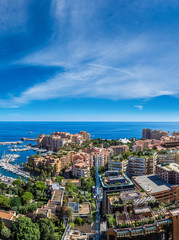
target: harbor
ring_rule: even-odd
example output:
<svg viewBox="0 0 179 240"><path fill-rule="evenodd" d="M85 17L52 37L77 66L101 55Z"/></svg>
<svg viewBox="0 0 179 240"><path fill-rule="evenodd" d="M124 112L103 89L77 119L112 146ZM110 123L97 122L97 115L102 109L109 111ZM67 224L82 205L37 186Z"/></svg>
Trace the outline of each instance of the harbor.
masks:
<svg viewBox="0 0 179 240"><path fill-rule="evenodd" d="M27 162L27 158L35 153L36 154L42 154L40 155L45 156L48 154L52 154L52 151L48 151L45 149L38 148L36 145L33 145L33 142L27 141L25 145L24 143L26 142L16 141L12 141L14 142L1 142L0 145L0 176L5 176L3 177L11 179L15 179L19 176L21 176L25 178L29 178L30 174L23 169L22 164L26 162Z"/></svg>
<svg viewBox="0 0 179 240"><path fill-rule="evenodd" d="M29 178L30 176L28 172L24 171L23 167L22 169L22 164L26 162L27 162L27 158L31 155L36 154L38 149L34 144L34 142L26 141L28 142L16 141L5 141L0 143L0 176L3 176L4 178L15 179L19 176L26 178Z"/></svg>
<svg viewBox="0 0 179 240"><path fill-rule="evenodd" d="M21 176L25 178L29 178L30 176L30 174L24 171L23 170L20 166L16 164L14 165L10 164L10 162L14 162L16 159L20 157L20 155L14 154L6 154L5 156L4 154L0 160L0 167L4 169L5 170L9 171L19 176Z"/></svg>

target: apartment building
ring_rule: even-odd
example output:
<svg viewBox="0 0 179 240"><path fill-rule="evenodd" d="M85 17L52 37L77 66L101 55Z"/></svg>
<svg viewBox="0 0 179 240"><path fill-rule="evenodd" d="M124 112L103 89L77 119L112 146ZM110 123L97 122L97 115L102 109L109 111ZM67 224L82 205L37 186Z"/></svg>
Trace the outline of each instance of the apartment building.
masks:
<svg viewBox="0 0 179 240"><path fill-rule="evenodd" d="M90 139L90 135L86 132L82 131L81 134L72 134L64 132L54 132L50 135L48 135L42 134L38 136L37 142L37 146L40 148L45 148L52 151L58 151L60 147L62 147L71 143L80 145L81 144L85 141L87 141L84 139Z"/></svg>
<svg viewBox="0 0 179 240"><path fill-rule="evenodd" d="M129 146L127 145L120 145L118 146L111 146L110 148L113 150L114 154L115 155L122 154L127 151L129 150Z"/></svg>
<svg viewBox="0 0 179 240"><path fill-rule="evenodd" d="M147 139L153 139L160 140L161 138L161 137L165 136L169 137L167 136L170 136L169 132L161 130L154 130L147 128L145 129L143 129L142 132L142 138Z"/></svg>
<svg viewBox="0 0 179 240"><path fill-rule="evenodd" d="M111 159L108 161L108 166L109 170L116 170L120 172L121 171L125 172L127 171L128 161L129 160L124 160L120 161L122 160L115 158Z"/></svg>
<svg viewBox="0 0 179 240"><path fill-rule="evenodd" d="M79 178L81 177L85 177L86 179L90 177L90 169L88 164L82 160L77 160L74 164L73 162L72 175Z"/></svg>
<svg viewBox="0 0 179 240"><path fill-rule="evenodd" d="M128 158L127 172L126 172L129 177L138 176L140 176L148 174L154 174L155 172L155 168L157 156L156 152L154 155L150 156L143 156L139 157L135 156L131 157Z"/></svg>
<svg viewBox="0 0 179 240"><path fill-rule="evenodd" d="M102 213L104 214L107 209L107 202L108 194L117 193L121 192L122 191L132 190L134 189L134 185L132 181L124 174L122 174L119 172L114 170L112 171L106 171L104 174L104 176L99 175L99 178L102 191L103 195L102 208Z"/></svg>
<svg viewBox="0 0 179 240"><path fill-rule="evenodd" d="M79 178L82 177L89 178L90 176L90 154L82 152L80 152L78 153L73 156L72 171L72 175Z"/></svg>
<svg viewBox="0 0 179 240"><path fill-rule="evenodd" d="M63 169L62 168L61 162L59 158L52 157L50 156L46 156L45 158L45 162L43 163L45 163L47 167L49 167L53 168L55 173L61 173L59 172Z"/></svg>
<svg viewBox="0 0 179 240"><path fill-rule="evenodd" d="M78 134L74 134L72 137L72 143L75 144L81 145L84 141L84 139L82 135Z"/></svg>
<svg viewBox="0 0 179 240"><path fill-rule="evenodd" d="M145 139L151 139L151 134L152 130L148 128L144 129L142 131L142 138Z"/></svg>
<svg viewBox="0 0 179 240"><path fill-rule="evenodd" d="M59 157L53 155L49 155L45 157L39 156L40 155L36 156L37 155L33 156L32 154L32 156L28 158L28 162L30 166L31 166L35 169L37 167L52 167L54 172L57 173L59 173L62 169L62 163Z"/></svg>
<svg viewBox="0 0 179 240"><path fill-rule="evenodd" d="M85 141L90 141L90 133L89 133L85 131L80 131L79 134L82 135Z"/></svg>
<svg viewBox="0 0 179 240"><path fill-rule="evenodd" d="M139 143L132 146L132 152L140 151L144 151L142 150L144 149L142 143Z"/></svg>
<svg viewBox="0 0 179 240"><path fill-rule="evenodd" d="M145 206L149 206L149 203L153 203L153 206L156 202L156 201L155 197L151 196L149 196L144 192L140 192L136 190L132 190L130 191L126 191L115 194L108 195L108 201L107 206L108 204L107 213L108 214L114 214L118 212L125 212L136 211L136 210L140 205L140 207Z"/></svg>
<svg viewBox="0 0 179 240"><path fill-rule="evenodd" d="M98 164L99 168L101 166L105 166L108 162L111 156L111 149L107 149L103 148L94 147L92 148L86 150L86 151L90 156L90 167L96 166L95 165L95 159L98 159Z"/></svg>
<svg viewBox="0 0 179 240"><path fill-rule="evenodd" d="M172 185L165 181L157 175L153 174L149 175L146 175L142 176L132 177L132 180L135 185L135 188L139 190L143 190L149 195L155 197L155 199L159 201L159 202L174 201L174 200L177 201L179 200L179 186L177 185Z"/></svg>
<svg viewBox="0 0 179 240"><path fill-rule="evenodd" d="M91 157L92 162L92 166L95 166L95 159L97 159L98 163L98 167L102 167L106 165L108 161L108 155L105 153L101 152L99 153L92 153L91 155L92 159Z"/></svg>
<svg viewBox="0 0 179 240"><path fill-rule="evenodd" d="M38 208L36 212L37 214L41 214L41 213L46 215L47 217L51 217L55 215L59 215L61 210L61 208L63 204L64 192L65 192L64 189L60 189L60 187L59 183L52 183L51 186L51 199L44 205L40 208Z"/></svg>
<svg viewBox="0 0 179 240"><path fill-rule="evenodd" d="M179 137L179 132L175 131L172 133L172 136Z"/></svg>
<svg viewBox="0 0 179 240"><path fill-rule="evenodd" d="M69 152L67 154L62 156L61 158L60 156L61 166L63 170L65 167L69 167L69 166L73 161L73 153Z"/></svg>
<svg viewBox="0 0 179 240"><path fill-rule="evenodd" d="M38 167L44 164L43 161L44 163L44 157L43 157L40 155L31 155L28 159L28 161L29 165L33 167L33 168Z"/></svg>
<svg viewBox="0 0 179 240"><path fill-rule="evenodd" d="M173 153L169 154L158 154L157 157L157 164L170 163L174 163L176 160L176 154L171 154Z"/></svg>
<svg viewBox="0 0 179 240"><path fill-rule="evenodd" d="M170 184L174 184L175 185L179 184L179 165L176 163L165 163L167 164L156 165L156 174L162 179L166 182Z"/></svg>

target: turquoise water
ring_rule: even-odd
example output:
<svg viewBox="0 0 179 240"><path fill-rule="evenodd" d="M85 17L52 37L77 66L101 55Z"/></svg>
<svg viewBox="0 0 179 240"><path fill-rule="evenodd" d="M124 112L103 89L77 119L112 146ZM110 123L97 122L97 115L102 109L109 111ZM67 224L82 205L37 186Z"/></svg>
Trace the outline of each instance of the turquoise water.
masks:
<svg viewBox="0 0 179 240"><path fill-rule="evenodd" d="M22 137L37 138L38 135L43 133L46 134L50 134L55 131L63 131L73 133L77 133L81 130L87 131L91 134L91 138L104 138L108 139L129 138L133 137L140 138L142 137L142 129L148 127L152 129L160 129L168 131L171 133L174 131L179 131L179 122L0 122L0 141L19 141ZM19 152L20 158L16 160L13 164L21 164L27 161L27 157L34 153L34 150L23 152ZM4 146L0 146L0 156L5 151L8 155L9 151L8 145ZM13 177L17 177L16 175L6 171L0 169L2 174ZM24 142L25 145L29 142ZM36 142L32 142L33 145Z"/></svg>

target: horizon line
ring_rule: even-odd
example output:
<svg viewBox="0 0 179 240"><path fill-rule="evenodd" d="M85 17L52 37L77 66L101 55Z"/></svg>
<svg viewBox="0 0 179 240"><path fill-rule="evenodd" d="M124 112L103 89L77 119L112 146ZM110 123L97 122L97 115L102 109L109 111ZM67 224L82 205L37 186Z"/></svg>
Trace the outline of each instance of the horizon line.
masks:
<svg viewBox="0 0 179 240"><path fill-rule="evenodd" d="M108 121L92 120L93 121L89 120L76 120L72 121L68 120L0 120L0 124L2 122L86 122L90 123L99 122L109 123L107 122L116 123L122 123L126 122L131 123L179 123L179 121L130 121L128 120L124 121L126 120L120 121Z"/></svg>

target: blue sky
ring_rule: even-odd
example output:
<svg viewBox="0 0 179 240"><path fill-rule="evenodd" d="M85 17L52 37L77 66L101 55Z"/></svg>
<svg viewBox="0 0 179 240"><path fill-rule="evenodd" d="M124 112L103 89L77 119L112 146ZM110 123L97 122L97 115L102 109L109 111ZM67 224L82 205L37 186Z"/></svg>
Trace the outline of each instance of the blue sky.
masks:
<svg viewBox="0 0 179 240"><path fill-rule="evenodd" d="M0 0L0 80L1 84L0 91L0 120L45 121L156 121L179 121L179 3L175 0L166 1L160 0L97 0L45 0L41 1L33 0L22 1Z"/></svg>

